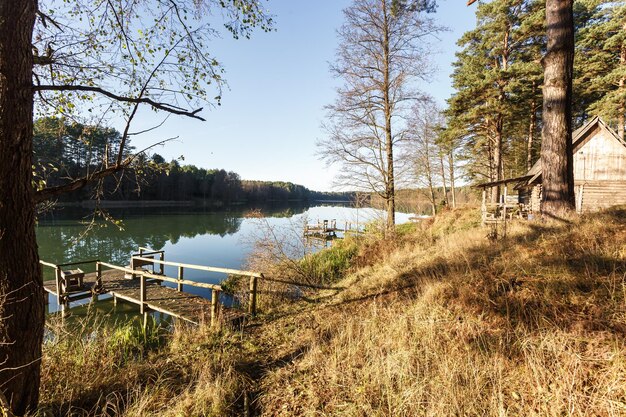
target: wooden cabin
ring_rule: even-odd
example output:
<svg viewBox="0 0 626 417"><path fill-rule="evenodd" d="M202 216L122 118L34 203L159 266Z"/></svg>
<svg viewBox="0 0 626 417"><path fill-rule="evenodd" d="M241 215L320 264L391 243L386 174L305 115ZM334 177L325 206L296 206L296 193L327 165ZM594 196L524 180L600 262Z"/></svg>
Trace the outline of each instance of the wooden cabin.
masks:
<svg viewBox="0 0 626 417"><path fill-rule="evenodd" d="M576 209L579 212L595 211L617 205L626 205L626 142L620 139L616 132L596 116L572 134ZM542 176L541 159L523 176L504 180L498 182L486 183L479 186L485 190L490 187L504 185L512 185L514 189L518 191L518 202L526 213L539 213L541 209L542 187Z"/></svg>

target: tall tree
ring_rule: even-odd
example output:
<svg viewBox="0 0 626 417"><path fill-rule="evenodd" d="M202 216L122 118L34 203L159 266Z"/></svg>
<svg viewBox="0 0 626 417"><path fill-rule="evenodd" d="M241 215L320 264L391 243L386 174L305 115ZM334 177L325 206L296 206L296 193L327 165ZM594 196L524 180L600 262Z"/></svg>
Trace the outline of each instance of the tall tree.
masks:
<svg viewBox="0 0 626 417"><path fill-rule="evenodd" d="M531 126L537 108L540 67L538 53L542 39L543 25L537 23L537 2L528 0L496 0L479 5L477 12L477 28L463 35L459 42L463 48L457 55L453 77L454 86L457 91L449 101L447 137L462 137L465 148L464 157L468 162L467 168L471 177L484 181L498 181L504 178L504 173L518 172L525 169L525 160L515 155L522 144L526 150L527 141L532 141L533 136L528 137L518 132L525 131L530 119ZM493 187L491 197L493 202L498 200L498 187ZM533 125L532 134L537 129Z"/></svg>
<svg viewBox="0 0 626 417"><path fill-rule="evenodd" d="M330 70L344 83L337 91L338 98L334 104L328 106L329 120L326 126L328 138L320 143L320 155L330 163L340 163L342 167L340 178L342 184L374 192L384 200L386 211L386 234L393 234L395 223L395 189L398 176L396 146L406 138L406 125L402 118L417 96L414 86L416 80L426 77L429 73L427 36L440 30L426 14L435 11L435 5L431 1L411 2L392 0L354 0L352 5L343 11L345 22L338 32L340 43L336 61Z"/></svg>
<svg viewBox="0 0 626 417"><path fill-rule="evenodd" d="M410 129L408 135L409 162L412 167L413 177L418 186L425 194L431 206L432 215L437 215L437 195L434 189L441 183L443 187L445 199L445 176L442 156L444 152L439 145L438 136L441 132L443 121L442 113L430 99L414 106L408 120ZM441 182L437 181L439 171Z"/></svg>
<svg viewBox="0 0 626 417"><path fill-rule="evenodd" d="M543 99L543 121L541 155L542 173L542 212L549 216L559 217L573 210L575 206L574 192L572 140L572 89L574 54L574 35L573 0L546 0L547 52L543 60L544 70Z"/></svg>
<svg viewBox="0 0 626 417"><path fill-rule="evenodd" d="M220 9L226 18L226 28L236 36L247 36L256 25L266 28L269 22L257 0L143 0L124 2L75 0L63 2L28 0L0 0L0 364L0 388L14 414L21 415L35 408L38 402L41 350L44 320L43 287L35 234L35 203L98 180L126 167L130 162L120 150L112 166L104 160L100 169L56 187L36 191L32 185L33 121L35 97L38 101L37 112L44 115L64 114L74 118L98 114L98 119L107 118L106 109L114 109L127 123L118 149L125 149L124 141L129 137L131 122L142 104L157 110L201 119L196 103L208 101L209 84L221 85L221 66L207 51L206 44L216 32L205 17L214 8Z"/></svg>

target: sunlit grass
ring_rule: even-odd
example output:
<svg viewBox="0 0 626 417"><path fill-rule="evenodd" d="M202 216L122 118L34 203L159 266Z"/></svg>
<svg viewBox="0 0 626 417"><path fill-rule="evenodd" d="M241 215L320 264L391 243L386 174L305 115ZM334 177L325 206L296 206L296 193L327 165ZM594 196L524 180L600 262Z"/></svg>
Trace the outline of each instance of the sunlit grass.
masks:
<svg viewBox="0 0 626 417"><path fill-rule="evenodd" d="M176 325L171 334L154 323L145 330L127 324L113 329L98 323L64 332L61 326L44 346L42 410L53 414L150 416L243 415L246 396L255 415L278 416L310 415L375 416L626 416L626 211L617 209L560 223L519 223L510 225L506 239L490 242L475 210L458 210L401 230L395 240L367 237L341 243L297 262L301 276L278 265L274 273L288 281L305 276L327 288L290 297L285 294L290 285L278 283L261 287L260 304L264 313L242 332Z"/></svg>

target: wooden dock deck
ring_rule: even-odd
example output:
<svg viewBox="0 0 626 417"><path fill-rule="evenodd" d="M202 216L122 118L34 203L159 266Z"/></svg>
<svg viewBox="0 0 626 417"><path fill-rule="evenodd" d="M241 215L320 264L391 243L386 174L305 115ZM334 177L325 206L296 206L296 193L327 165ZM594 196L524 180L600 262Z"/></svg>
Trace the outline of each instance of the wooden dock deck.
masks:
<svg viewBox="0 0 626 417"><path fill-rule="evenodd" d="M70 303L78 300L90 298L94 301L100 294L110 294L115 300L120 299L138 305L141 313L155 311L196 324L207 323L215 324L240 322L247 314L256 315L257 280L263 278L262 274L254 272L172 262L166 262L163 258L163 251L155 251L149 254L143 253L131 256L131 267L123 267L96 260L55 265L41 260L42 265L55 269L55 280L44 281L44 290L56 298L61 308L62 314L66 314ZM224 306L220 301L221 285L191 281L183 278L184 269L191 269L250 277L250 292L247 312ZM211 299L183 291L184 286L193 286L211 290ZM63 267L95 263L96 272L86 274L79 270L64 271ZM165 265L178 267L178 278L167 276L162 272ZM155 266L160 266L160 273L144 269L149 266L153 271ZM175 288L162 285L163 281L176 284ZM76 276L81 276L77 283L68 279ZM155 258L155 253L160 259Z"/></svg>
<svg viewBox="0 0 626 417"><path fill-rule="evenodd" d="M358 227L358 222L355 229L353 224L347 221L344 228L337 227L337 222L334 220L326 220L320 221L318 220L316 224L308 224L304 226L304 236L330 240L338 238L337 233L342 233L346 234L351 233L357 234L361 232Z"/></svg>
<svg viewBox="0 0 626 417"><path fill-rule="evenodd" d="M149 310L156 311L196 324L209 323L211 319L212 300L196 295L177 290L160 284L155 278L146 281L146 306ZM83 289L67 293L70 302L91 297L94 294L110 294L115 298L140 305L140 279L126 279L124 271L114 270L102 271L102 287L96 291L96 272L85 274ZM218 314L221 321L228 322L234 322L243 319L245 312L222 306ZM57 298L56 282L52 280L44 282L44 289Z"/></svg>

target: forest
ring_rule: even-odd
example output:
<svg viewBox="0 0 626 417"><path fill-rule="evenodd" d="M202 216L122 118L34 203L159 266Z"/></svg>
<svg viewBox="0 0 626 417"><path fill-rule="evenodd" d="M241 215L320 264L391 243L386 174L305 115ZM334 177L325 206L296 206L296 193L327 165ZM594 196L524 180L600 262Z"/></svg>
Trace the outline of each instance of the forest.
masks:
<svg viewBox="0 0 626 417"><path fill-rule="evenodd" d="M542 98L543 75L542 58L546 53L545 2L534 0L500 0L479 4L476 12L477 28L464 34L458 42L459 47L452 77L456 92L449 100L444 113L446 117L442 140L458 151L459 158L464 162L464 174L474 182L496 181L524 174L538 160L541 141L543 103ZM599 115L624 139L624 119L626 112L626 97L624 83L626 76L626 49L624 45L626 34L626 5L623 1L581 0L574 2L575 54L573 77L573 96L571 113L574 129L594 116Z"/></svg>
<svg viewBox="0 0 626 417"><path fill-rule="evenodd" d="M280 181L243 180L237 173L220 169L205 169L183 164L178 160L167 161L157 153L147 154L139 152L127 169L113 176L109 176L90 186L60 196L58 202L84 201L89 199L139 201L161 200L168 201L199 201L211 205L248 202L325 201L351 201L353 192L316 192L301 185ZM115 129L81 124L60 118L49 117L36 120L34 126L33 148L34 159L34 187L56 187L69 179L84 177L104 164L114 164L114 157L118 154L122 135ZM132 155L135 150L130 140L126 140L122 152L124 156Z"/></svg>

